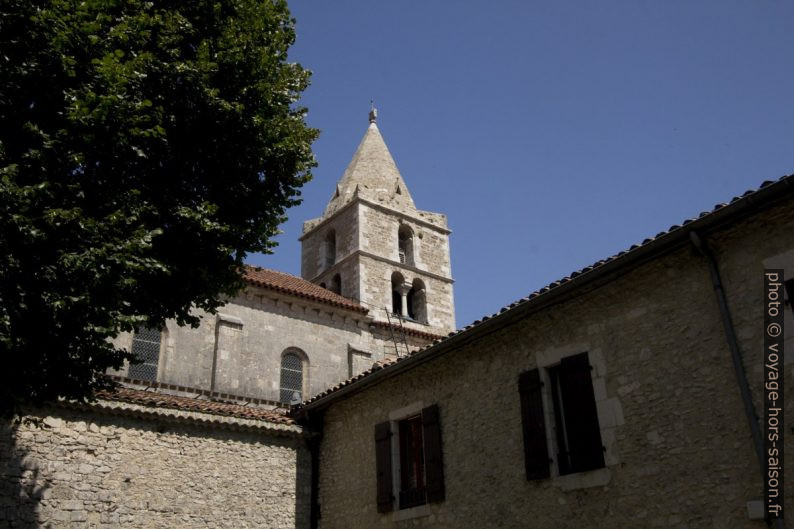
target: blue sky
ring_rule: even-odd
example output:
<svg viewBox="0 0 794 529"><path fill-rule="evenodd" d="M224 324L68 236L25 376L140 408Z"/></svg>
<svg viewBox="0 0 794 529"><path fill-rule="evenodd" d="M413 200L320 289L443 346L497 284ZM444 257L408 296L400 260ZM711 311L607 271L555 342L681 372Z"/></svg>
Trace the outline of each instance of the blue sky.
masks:
<svg viewBox="0 0 794 529"><path fill-rule="evenodd" d="M376 1L290 2L299 35L290 57L315 73L303 100L310 124L323 132L314 149L319 165L303 191L304 203L290 211L274 255L250 255L248 262L300 275L300 246L297 240L303 221L320 215L365 131L370 98L379 109L379 127L419 208L444 213L449 217L458 327L462 326L580 268L615 253L760 184L794 171L794 1L622 1L378 2Z"/></svg>

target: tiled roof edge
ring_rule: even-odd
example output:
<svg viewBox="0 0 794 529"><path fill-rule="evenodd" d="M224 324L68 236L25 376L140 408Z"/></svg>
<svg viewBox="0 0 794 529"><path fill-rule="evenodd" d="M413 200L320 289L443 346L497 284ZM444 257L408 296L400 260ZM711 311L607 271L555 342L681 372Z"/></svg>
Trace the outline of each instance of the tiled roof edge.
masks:
<svg viewBox="0 0 794 529"><path fill-rule="evenodd" d="M443 336L405 326L401 326L381 321L373 321L371 325L400 332L405 332L405 333L432 341L441 339Z"/></svg>
<svg viewBox="0 0 794 529"><path fill-rule="evenodd" d="M234 403L241 405L253 404L256 405L269 405L275 408L283 408L289 411L290 405L276 401L251 397L229 393L213 391L199 388L185 386L156 381L148 381L116 375L109 374L105 376L121 384L146 391L150 389L159 390L174 391L192 394L196 396L203 396L209 399L221 402Z"/></svg>
<svg viewBox="0 0 794 529"><path fill-rule="evenodd" d="M84 402L73 400L61 399L50 404L56 407L74 409L88 409L118 415L130 415L145 419L169 420L173 422L190 423L221 428L268 431L281 435L303 435L303 430L291 417L270 410L246 408L236 404L232 404L129 388L124 386L119 386L114 389L97 391L92 401Z"/></svg>
<svg viewBox="0 0 794 529"><path fill-rule="evenodd" d="M727 203L719 203L710 211L702 212L695 218L688 219L617 254L601 260L552 283L501 309L496 313L486 316L404 357L373 365L370 369L309 399L289 413L294 416L301 416L307 412L327 406L334 400L363 389L385 378L391 377L433 358L458 345L474 339L491 328L502 326L535 307L542 307L544 303L615 270L634 263L646 261L652 257L689 242L689 233L698 230L713 230L732 220L736 220L784 199L794 193L794 174L781 177L776 181L765 181L755 190L749 190Z"/></svg>
<svg viewBox="0 0 794 529"><path fill-rule="evenodd" d="M355 303L351 300L347 303L339 302L287 287L274 285L248 276L244 276L244 280L248 283L263 288L309 300L350 311L364 314L368 313L368 309ZM246 268L265 270L264 268L251 265L245 265ZM285 274L283 271L277 273Z"/></svg>

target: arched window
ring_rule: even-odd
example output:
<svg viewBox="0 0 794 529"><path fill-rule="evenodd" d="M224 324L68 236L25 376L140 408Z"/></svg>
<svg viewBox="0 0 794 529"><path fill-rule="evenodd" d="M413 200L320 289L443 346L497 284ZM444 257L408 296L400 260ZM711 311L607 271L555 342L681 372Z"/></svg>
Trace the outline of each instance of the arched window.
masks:
<svg viewBox="0 0 794 529"><path fill-rule="evenodd" d="M287 351L282 356L280 375L280 395L279 400L284 403L293 404L299 404L303 399L303 360L297 352L293 351Z"/></svg>
<svg viewBox="0 0 794 529"><path fill-rule="evenodd" d="M130 378L145 381L157 381L159 359L161 344L161 331L157 329L142 328L134 334L132 342L131 353L143 363L130 364L127 376Z"/></svg>
<svg viewBox="0 0 794 529"><path fill-rule="evenodd" d="M337 272L332 278L328 289L337 294L341 294L341 276Z"/></svg>
<svg viewBox="0 0 794 529"><path fill-rule="evenodd" d="M332 229L327 232L324 245L325 255L325 268L332 266L336 261L336 235L335 230Z"/></svg>
<svg viewBox="0 0 794 529"><path fill-rule="evenodd" d="M405 224L401 224L398 230L398 249L399 259L402 264L414 265L413 233L410 227Z"/></svg>
<svg viewBox="0 0 794 529"><path fill-rule="evenodd" d="M413 282L412 287L408 294L408 303L409 317L419 322L427 323L428 319L427 314L426 291L425 286L422 280L417 278Z"/></svg>
<svg viewBox="0 0 794 529"><path fill-rule="evenodd" d="M396 315L402 315L402 295L400 290L404 282L404 278L400 272L394 272L391 277L392 293L392 313Z"/></svg>

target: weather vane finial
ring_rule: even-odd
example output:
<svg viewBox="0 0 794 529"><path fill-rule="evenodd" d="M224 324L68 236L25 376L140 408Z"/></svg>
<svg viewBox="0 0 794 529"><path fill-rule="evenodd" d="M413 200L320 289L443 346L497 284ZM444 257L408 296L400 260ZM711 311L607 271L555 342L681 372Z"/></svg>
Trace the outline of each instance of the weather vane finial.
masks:
<svg viewBox="0 0 794 529"><path fill-rule="evenodd" d="M374 105L374 100L371 99L371 108L369 114L369 122L372 123L376 123L377 117L377 110Z"/></svg>

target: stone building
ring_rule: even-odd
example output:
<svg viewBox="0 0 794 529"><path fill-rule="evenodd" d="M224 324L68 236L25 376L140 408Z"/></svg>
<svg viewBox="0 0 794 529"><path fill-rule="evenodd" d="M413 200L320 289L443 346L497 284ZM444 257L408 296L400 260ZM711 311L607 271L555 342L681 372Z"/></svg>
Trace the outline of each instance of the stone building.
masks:
<svg viewBox="0 0 794 529"><path fill-rule="evenodd" d="M135 335L120 335L118 344L137 353L147 361L114 373L126 381L184 393L196 389L230 399L274 405L295 403L370 368L373 364L408 352L454 330L455 324L447 222L444 215L418 210L377 127L373 109L367 131L336 188L322 217L305 222L302 241L302 279L279 271L249 267L246 271L247 288L225 305L217 315L204 315L199 329L184 328L168 321L163 330L143 330Z"/></svg>
<svg viewBox="0 0 794 529"><path fill-rule="evenodd" d="M302 277L255 267L245 269L246 288L214 315L204 314L198 329L180 327L170 320L163 329L144 329L117 337L117 345L133 350L144 362L111 374L123 385L116 393L104 394L90 407L65 402L30 413L20 424L4 424L0 445L0 527L309 527L313 435L285 414L286 409L373 366L407 354L454 330L455 320L446 216L417 209L378 129L373 110L366 133L336 188L322 217L306 222L302 238Z"/></svg>
<svg viewBox="0 0 794 529"><path fill-rule="evenodd" d="M763 270L778 267L794 278L794 175L782 178L556 282L463 329L455 331L447 224L443 215L418 210L378 130L373 113L368 130L321 217L304 223L301 278L270 270L247 268L247 288L197 329L166 328L118 338L147 361L115 373L123 386L90 405L62 402L29 411L22 421L3 425L0 440L0 527L188 527L349 528L590 527L763 528L761 465L755 435L761 412ZM794 346L794 282L787 280L786 349ZM785 420L792 424L792 355L780 361L785 375ZM785 506L792 509L792 487L785 488ZM790 454L794 433L788 433L784 450Z"/></svg>
<svg viewBox="0 0 794 529"><path fill-rule="evenodd" d="M390 527L400 528L567 527L764 528L762 461L767 456L755 437L763 407L764 269L785 269L785 278L794 278L794 174L745 195L556 282L407 357L378 366L307 401L299 412L305 423L322 433L313 503L316 523L323 529ZM790 353L778 366L785 374L785 453L793 454L794 359ZM794 279L787 279L786 328L794 330ZM785 487L785 508L792 513L794 489ZM794 348L794 333L789 329L784 348Z"/></svg>

